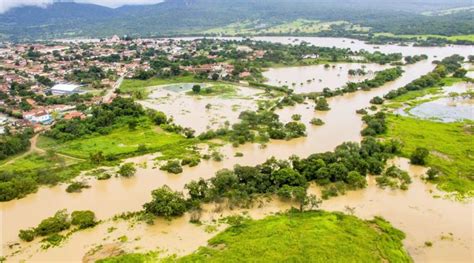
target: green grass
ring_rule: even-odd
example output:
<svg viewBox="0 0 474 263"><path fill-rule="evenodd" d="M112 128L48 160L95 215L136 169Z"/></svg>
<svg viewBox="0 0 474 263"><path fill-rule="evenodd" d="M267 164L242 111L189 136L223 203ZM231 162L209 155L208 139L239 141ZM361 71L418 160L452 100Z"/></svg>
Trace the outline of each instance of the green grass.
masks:
<svg viewBox="0 0 474 263"><path fill-rule="evenodd" d="M127 93L131 94L137 92L142 92L146 94L146 88L149 87L163 85L168 84L197 82L202 82L202 80L195 79L193 75L183 76L172 78L163 79L161 78L152 78L147 80L129 79L125 79L122 83L119 89L121 93Z"/></svg>
<svg viewBox="0 0 474 263"><path fill-rule="evenodd" d="M127 127L122 127L115 129L110 133L106 135L97 135L57 144L59 143L47 137L40 137L39 146L49 149L53 149L60 153L76 157L87 159L90 154L102 151L104 155L119 156L126 156L132 154L137 151L139 145L145 145L148 151L152 151L169 150L176 146L183 145L187 145L190 140L186 140L183 136L177 134L161 131L158 127L154 127L147 125L136 127L136 130L131 130Z"/></svg>
<svg viewBox="0 0 474 263"><path fill-rule="evenodd" d="M462 40L465 41L473 41L474 43L474 34L464 35L451 36L433 35L427 35L429 34L421 35L396 35L392 33L376 33L373 35L378 36L394 37L401 38L417 38L421 40L424 40L430 37L435 38L440 38L452 41Z"/></svg>
<svg viewBox="0 0 474 263"><path fill-rule="evenodd" d="M403 247L402 241L405 237L404 233L394 228L386 221L380 218L369 221L364 221L353 216L345 215L341 213L332 213L320 211L300 213L291 213L273 216L257 221L246 221L242 224L231 227L211 239L208 247L202 247L192 254L181 258L172 257L161 260L151 258L149 254L142 255L136 254L127 255L101 261L106 263L121 262L257 262L394 262L413 262Z"/></svg>
<svg viewBox="0 0 474 263"><path fill-rule="evenodd" d="M444 123L418 119L414 118L390 115L388 118L388 132L382 137L397 139L403 142L404 146L402 150L402 156L409 157L416 147L426 147L431 153L428 159L427 165L431 167L435 167L441 170L442 174L437 181L439 188L448 192L456 192L460 198L474 196L474 180L473 176L474 166L474 130L473 128L474 122L450 123Z"/></svg>
<svg viewBox="0 0 474 263"><path fill-rule="evenodd" d="M47 169L54 167L58 167L61 165L69 165L75 162L71 160L60 157L48 158L45 154L31 153L24 156L22 156L14 160L10 163L6 163L0 166L0 170L5 171L14 172L12 171L18 172L22 172L34 170Z"/></svg>
<svg viewBox="0 0 474 263"><path fill-rule="evenodd" d="M188 95L197 96L219 96L225 98L235 98L237 95L237 87L233 85L220 83L220 84L213 85L208 87L202 87L200 92L196 93L191 90L185 93Z"/></svg>

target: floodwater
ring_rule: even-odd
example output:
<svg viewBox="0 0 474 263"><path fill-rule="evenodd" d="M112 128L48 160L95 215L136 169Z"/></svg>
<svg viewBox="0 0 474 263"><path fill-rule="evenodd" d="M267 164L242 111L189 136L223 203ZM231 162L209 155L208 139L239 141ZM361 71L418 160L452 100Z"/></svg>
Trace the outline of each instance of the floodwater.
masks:
<svg viewBox="0 0 474 263"><path fill-rule="evenodd" d="M331 110L327 112L314 112L314 104L302 104L276 111L283 121L288 121L293 114L302 114L302 122L306 123L308 136L289 141L270 141L265 148L257 144L246 144L236 149L226 144L220 151L226 156L222 162L203 161L196 167L186 167L181 175L170 175L153 166L152 155L132 159L138 163L145 163L149 165L139 167L136 176L132 178L112 178L106 181L89 180L91 187L78 194L69 194L65 192L65 185L48 188L42 187L37 192L22 199L1 203L2 247L4 256L16 251L17 246L9 247L12 243L19 242L17 235L19 230L35 226L43 219L52 215L58 210L66 208L71 212L75 210L93 210L100 219L106 219L123 212L140 210L143 203L149 201L151 191L165 184L176 190L182 190L187 182L200 178L211 178L219 168L232 168L235 164L255 165L264 161L272 156L282 159L287 158L293 154L304 157L312 153L332 150L338 145L347 141L360 141L361 118L354 112L358 109L370 106L369 100L375 96L380 96L407 83L432 70L434 66L431 62L435 55L438 59L456 53L466 56L472 51L471 47L422 48L390 46L381 46L379 50L383 52L401 52L405 55L428 53L431 61L424 61L404 67L405 71L402 77L379 88L368 91L361 91L328 99ZM371 186L364 190L349 193L325 202L322 209L331 210L344 210L346 206L354 206L356 215L367 218L377 215L383 216L407 234L405 245L417 262L445 262L455 258L459 262L473 262L473 208L472 201L465 203L433 198L434 188L416 179L409 190L405 192L379 189ZM187 219L183 218L170 223L158 222L151 228L147 226L140 226L129 228L117 225L131 240L140 235L141 239L131 243L144 249L154 249L158 246L173 253L187 253L206 243L207 239L213 235L194 225L187 223ZM12 260L27 259L31 261L80 261L85 252L98 243L110 243L114 241L104 240L107 223L93 229L76 233L63 246L45 251L37 251L32 248L16 255ZM303 38L321 46L338 46L342 43L355 49L374 48L359 41L346 40L340 39ZM326 124L317 127L308 124L313 117L321 118ZM192 118L185 118L182 125L187 126L197 121ZM433 248L423 248L424 241L433 241ZM266 38L266 40L285 42L287 38ZM234 157L235 152L242 152L244 157ZM286 208L275 205L275 211ZM440 236L453 234L452 238ZM157 109L164 110L166 106L162 108L158 104ZM252 216L260 210L256 209Z"/></svg>
<svg viewBox="0 0 474 263"><path fill-rule="evenodd" d="M294 90L295 93L301 93L320 92L325 88L329 88L333 89L341 87L348 82L358 82L375 77L374 76L376 71L382 70L388 67L376 64L344 63L339 63L330 65L329 69L323 65L302 66L294 67L286 67L272 68L267 71L263 72L263 76L267 79L267 84L278 86L282 86L285 85ZM360 76L361 75L352 76L347 73L351 69L355 70L360 69L364 70L368 74Z"/></svg>
<svg viewBox="0 0 474 263"><path fill-rule="evenodd" d="M412 116L424 119L428 119L445 122L453 122L467 120L474 120L474 100L469 96L463 96L463 93L472 90L474 87L473 83L461 82L451 86L443 87L443 94L439 99L440 95L429 95L419 98L418 100L430 99L434 96L438 99L422 103L408 110L403 107L395 111L402 116Z"/></svg>
<svg viewBox="0 0 474 263"><path fill-rule="evenodd" d="M160 86L153 88L147 100L139 102L145 107L157 110L164 112L167 116L172 117L175 123L185 127L192 128L199 134L210 129L215 129L223 127L227 121L231 125L237 122L240 112L247 110L257 110L257 101L263 90L254 89L243 87L236 87L237 91L236 94L229 97L225 96L210 96L188 95L185 93L192 88L192 84L188 83L181 84ZM206 86L202 83L202 87Z"/></svg>

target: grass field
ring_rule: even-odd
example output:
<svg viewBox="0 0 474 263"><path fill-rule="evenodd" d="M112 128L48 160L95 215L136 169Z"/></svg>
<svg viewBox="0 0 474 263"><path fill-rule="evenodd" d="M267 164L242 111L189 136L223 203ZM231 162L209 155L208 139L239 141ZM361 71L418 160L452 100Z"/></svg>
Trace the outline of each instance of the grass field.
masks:
<svg viewBox="0 0 474 263"><path fill-rule="evenodd" d="M431 153L428 159L428 166L435 167L441 170L442 174L437 181L440 189L450 192L457 192L462 197L474 196L474 135L474 122L452 123L444 123L399 116L390 115L388 119L388 132L382 137L398 139L403 142L404 146L402 152L403 156L409 157L416 147L426 147Z"/></svg>
<svg viewBox="0 0 474 263"><path fill-rule="evenodd" d="M380 218L369 221L364 221L352 216L342 214L319 211L300 213L291 213L273 216L257 221L247 221L242 224L231 227L216 236L209 241L209 246L201 248L192 254L181 258L158 259L157 254L132 254L104 260L99 262L238 262L375 262L413 262L403 247L402 241L405 237L404 233L394 228L386 221Z"/></svg>
<svg viewBox="0 0 474 263"><path fill-rule="evenodd" d="M135 153L140 145L145 145L149 151L159 151L164 150L169 151L177 146L181 151L183 147L190 144L191 140L187 140L182 136L177 134L165 132L156 127L146 125L137 127L136 130L131 130L127 127L123 127L113 130L110 134L104 135L87 137L59 144L55 141L46 137L40 137L39 143L39 147L47 149L53 149L60 153L76 157L86 159L90 156L88 155L102 151L104 155L119 156L126 156Z"/></svg>
<svg viewBox="0 0 474 263"><path fill-rule="evenodd" d="M22 172L26 171L35 170L48 169L53 167L66 166L75 163L73 160L57 156L53 158L48 157L44 154L35 153L31 153L24 156L22 156L9 163L4 164L0 166L0 170L5 171L9 171Z"/></svg>
<svg viewBox="0 0 474 263"><path fill-rule="evenodd" d="M373 35L378 36L394 37L401 38L417 38L421 40L426 39L430 37L435 38L441 38L446 39L452 41L462 40L467 41L473 41L474 43L474 34L466 35L451 36L433 35L396 35L392 33L376 33Z"/></svg>
<svg viewBox="0 0 474 263"><path fill-rule="evenodd" d="M187 95L196 96L219 96L225 98L233 98L237 96L237 87L233 85L227 84L220 84L222 83L214 85L207 87L202 87L200 92L196 93L191 90L191 91L186 92Z"/></svg>
<svg viewBox="0 0 474 263"><path fill-rule="evenodd" d="M190 76L184 76L173 78L164 79L160 78L153 78L146 80L128 79L124 79L119 89L121 93L125 93L132 94L136 92L142 92L146 94L146 88L149 87L163 85L167 84L182 83L202 82L204 80L198 80L194 78L191 74Z"/></svg>

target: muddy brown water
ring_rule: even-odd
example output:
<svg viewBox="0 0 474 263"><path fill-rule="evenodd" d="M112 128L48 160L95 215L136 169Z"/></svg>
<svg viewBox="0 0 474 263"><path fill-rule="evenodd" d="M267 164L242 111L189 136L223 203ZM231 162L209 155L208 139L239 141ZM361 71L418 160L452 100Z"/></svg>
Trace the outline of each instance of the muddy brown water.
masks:
<svg viewBox="0 0 474 263"><path fill-rule="evenodd" d="M302 104L276 111L284 121L289 121L292 114L300 114L308 129L308 136L290 141L272 141L265 147L255 144L247 144L235 149L228 145L222 147L221 152L226 156L223 162L204 161L196 167L185 169L183 174L171 175L154 168L150 156L147 168L139 168L136 176L132 178L115 178L105 181L89 180L92 187L79 194L69 194L65 192L65 185L48 188L42 187L37 192L22 199L1 203L2 255L8 255L17 250L16 246L9 248L10 244L19 242L17 235L19 230L35 226L43 219L52 215L58 210L66 208L71 212L75 210L93 210L100 219L106 219L122 212L140 210L143 203L148 201L152 190L165 184L176 190L182 190L186 183L194 179L212 177L217 170L224 168L232 168L235 164L256 165L273 156L284 159L294 154L303 157L316 152L328 151L345 141L360 141L361 120L354 110L369 106L369 101L372 97L382 95L391 90L404 85L433 69L431 61L436 54L438 58L456 53L467 55L472 49L468 47L423 48L389 46L381 46L379 50L383 52L402 52L406 55L426 53L430 56L430 61L425 61L404 67L406 71L402 77L377 89L349 94L329 99L331 112L314 112L314 104ZM363 218L370 218L377 214L384 217L408 235L404 244L417 262L473 262L473 201L463 203L432 197L437 190L419 180L415 180L407 192L384 190L371 186L365 190L353 192L324 202L322 207L327 210L335 210L344 211L346 206L356 207L355 214ZM171 222L159 222L151 227L140 224L132 228L122 223L109 223L118 226L118 230L110 233L112 239L124 234L130 239L138 239L124 245L131 251L138 247L144 251L159 248L167 250L171 253L187 254L205 243L216 232L208 233L200 227L188 223L188 218L184 217ZM35 243L29 245L21 244L26 247L24 251L9 259L14 262L23 259L36 262L67 261L80 261L86 251L101 243L112 243L113 240L101 240L107 237L105 233L110 226L105 223L96 228L76 233L62 246L44 251L35 247ZM248 212L258 218L259 211L267 211L263 214L287 209L288 205L283 203L265 206ZM320 45L340 46L342 39L327 39L313 38L308 40ZM317 127L309 125L309 121L314 117L320 118L327 124ZM371 47L356 41L351 46L355 49ZM433 241L433 247L424 247L424 241ZM283 38L268 38L265 40L285 42ZM140 163L146 161L147 156L133 159ZM234 157L235 152L243 152L243 157ZM188 117L189 127L196 120ZM409 170L421 168L404 167Z"/></svg>
<svg viewBox="0 0 474 263"><path fill-rule="evenodd" d="M376 64L344 63L338 63L336 64L331 64L329 68L326 68L325 65L318 65L291 67L273 68L263 72L263 76L267 79L267 84L279 86L285 85L294 90L295 93L301 93L320 92L325 88L330 88L332 89L341 87L348 82L358 82L375 77L375 72L388 68L390 66L384 66ZM348 70L363 69L368 74L360 76L352 76L348 74Z"/></svg>

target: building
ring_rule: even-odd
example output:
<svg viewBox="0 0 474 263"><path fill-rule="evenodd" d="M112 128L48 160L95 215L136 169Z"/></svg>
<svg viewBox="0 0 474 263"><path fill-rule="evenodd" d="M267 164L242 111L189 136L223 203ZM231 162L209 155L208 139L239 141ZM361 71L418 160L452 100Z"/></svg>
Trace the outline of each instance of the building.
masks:
<svg viewBox="0 0 474 263"><path fill-rule="evenodd" d="M51 88L51 91L53 95L68 95L81 92L79 88L81 87L79 85L71 84L57 84Z"/></svg>
<svg viewBox="0 0 474 263"><path fill-rule="evenodd" d="M34 110L23 114L23 118L33 123L50 124L53 122L53 118L52 117L47 111L43 110Z"/></svg>

